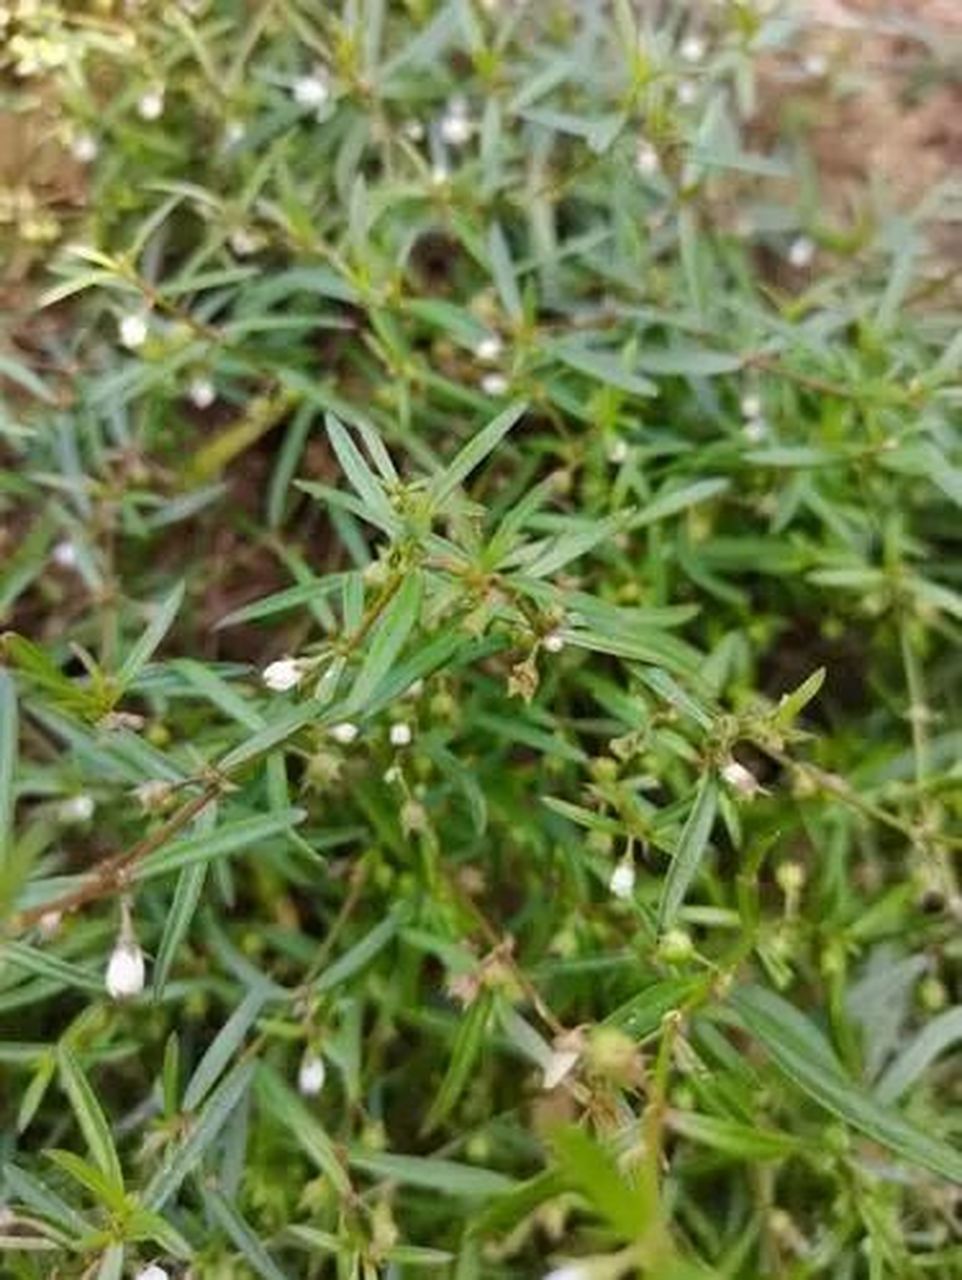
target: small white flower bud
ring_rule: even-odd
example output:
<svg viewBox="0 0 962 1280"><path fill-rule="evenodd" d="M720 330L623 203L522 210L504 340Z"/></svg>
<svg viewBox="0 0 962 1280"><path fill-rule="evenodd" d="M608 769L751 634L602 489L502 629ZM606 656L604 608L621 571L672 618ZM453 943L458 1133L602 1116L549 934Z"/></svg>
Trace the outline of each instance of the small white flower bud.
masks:
<svg viewBox="0 0 962 1280"><path fill-rule="evenodd" d="M743 416L747 419L759 418L762 413L762 403L760 398L757 394L749 393L742 397L740 405Z"/></svg>
<svg viewBox="0 0 962 1280"><path fill-rule="evenodd" d="M489 334L480 340L475 349L475 356L481 362L490 364L496 362L501 356L503 349L503 342L498 334Z"/></svg>
<svg viewBox="0 0 962 1280"><path fill-rule="evenodd" d="M55 910L51 910L43 913L40 917L38 923L39 932L42 938L47 939L54 937L59 931L62 921L62 912Z"/></svg>
<svg viewBox="0 0 962 1280"><path fill-rule="evenodd" d="M326 1078L326 1069L324 1061L320 1055L308 1050L301 1061L298 1072L298 1090L304 1097L315 1097L321 1092Z"/></svg>
<svg viewBox="0 0 962 1280"><path fill-rule="evenodd" d="M237 227L231 231L227 241L233 253L238 257L246 257L255 253L261 245L260 237L243 227Z"/></svg>
<svg viewBox="0 0 962 1280"><path fill-rule="evenodd" d="M90 820L94 813L95 805L93 797L85 793L81 793L67 798L58 805L58 815L60 820L65 823L84 823Z"/></svg>
<svg viewBox="0 0 962 1280"><path fill-rule="evenodd" d="M191 381L188 390L188 396L191 402L197 409L202 410L209 408L216 398L216 391L214 385L207 377L197 377Z"/></svg>
<svg viewBox="0 0 962 1280"><path fill-rule="evenodd" d="M627 442L622 439L616 439L609 448L607 456L610 463L614 465L619 465L625 462L628 456L629 449Z"/></svg>
<svg viewBox="0 0 962 1280"><path fill-rule="evenodd" d="M452 99L449 103L440 123L440 134L445 143L454 146L462 146L469 141L473 132L473 124L468 116L466 104L460 99Z"/></svg>
<svg viewBox="0 0 962 1280"><path fill-rule="evenodd" d="M105 983L109 995L116 1000L128 999L137 996L143 991L145 982L145 965L143 952L134 938L120 936L108 962Z"/></svg>
<svg viewBox="0 0 962 1280"><path fill-rule="evenodd" d="M139 348L146 341L148 334L148 325L145 316L139 313L131 313L123 316L119 323L119 336L122 345L131 350Z"/></svg>
<svg viewBox="0 0 962 1280"><path fill-rule="evenodd" d="M688 63L698 63L705 57L706 47L704 40L696 35L688 35L682 42L679 49L681 58Z"/></svg>
<svg viewBox="0 0 962 1280"><path fill-rule="evenodd" d="M326 104L330 94L328 83L319 69L310 75L299 78L292 87L292 95L297 105L306 110L318 110Z"/></svg>
<svg viewBox="0 0 962 1280"><path fill-rule="evenodd" d="M697 101L698 95L698 85L693 81L685 79L679 82L677 86L677 97L680 104L684 106L691 106Z"/></svg>
<svg viewBox="0 0 962 1280"><path fill-rule="evenodd" d="M269 690L276 692L284 692L296 687L303 677L304 672L301 664L298 660L291 658L283 658L273 662L263 669L261 676L263 682Z"/></svg>
<svg viewBox="0 0 962 1280"><path fill-rule="evenodd" d="M788 250L788 261L796 269L804 269L811 265L814 259L816 247L813 241L808 236L800 236L793 241Z"/></svg>
<svg viewBox="0 0 962 1280"><path fill-rule="evenodd" d="M71 154L76 161L81 164L91 164L98 156L99 148L96 138L88 133L81 133L74 138L71 147Z"/></svg>
<svg viewBox="0 0 962 1280"><path fill-rule="evenodd" d="M236 146L243 140L246 135L246 127L242 121L234 119L226 121L223 138L223 144L228 149Z"/></svg>
<svg viewBox="0 0 962 1280"><path fill-rule="evenodd" d="M754 418L746 421L743 426L743 434L746 440L752 444L757 444L764 440L768 433L767 425L763 419L759 418Z"/></svg>
<svg viewBox="0 0 962 1280"><path fill-rule="evenodd" d="M404 747L410 744L413 736L411 727L406 723L400 722L391 725L389 732L390 743L394 746L399 747Z"/></svg>
<svg viewBox="0 0 962 1280"><path fill-rule="evenodd" d="M724 764L721 770L721 776L725 782L741 795L748 797L754 796L760 789L759 783L751 771L736 760L732 759Z"/></svg>
<svg viewBox="0 0 962 1280"><path fill-rule="evenodd" d="M72 569L76 567L78 560L76 546L71 540L66 539L57 543L52 550L52 558L57 566L64 569Z"/></svg>
<svg viewBox="0 0 962 1280"><path fill-rule="evenodd" d="M612 871L609 881L609 889L614 896L623 900L629 899L634 891L636 880L636 872L633 862L627 858L620 861Z"/></svg>
<svg viewBox="0 0 962 1280"><path fill-rule="evenodd" d="M819 78L824 77L828 69L828 60L823 54L814 53L806 56L803 61L803 67L806 74L813 78Z"/></svg>
<svg viewBox="0 0 962 1280"><path fill-rule="evenodd" d="M546 1091L550 1091L556 1088L571 1072L577 1063L580 1055L577 1051L569 1050L555 1050L543 1069L542 1089Z"/></svg>
<svg viewBox="0 0 962 1280"><path fill-rule="evenodd" d="M165 96L162 88L150 89L142 95L138 101L137 106L138 113L143 120L150 122L155 121L160 118L163 113L165 104Z"/></svg>
<svg viewBox="0 0 962 1280"><path fill-rule="evenodd" d="M638 173L643 176L651 176L659 172L661 165L659 154L656 149L649 141L642 139L637 145L635 157L635 163Z"/></svg>
<svg viewBox="0 0 962 1280"><path fill-rule="evenodd" d="M331 737L337 742L342 745L348 745L355 741L359 732L358 726L352 722L341 722L331 727L330 732Z"/></svg>
<svg viewBox="0 0 962 1280"><path fill-rule="evenodd" d="M589 1268L576 1264L567 1264L553 1269L544 1276L544 1280L590 1280L591 1274Z"/></svg>
<svg viewBox="0 0 962 1280"><path fill-rule="evenodd" d="M135 1280L170 1280L169 1272L161 1266L155 1263L151 1263L136 1273Z"/></svg>
<svg viewBox="0 0 962 1280"><path fill-rule="evenodd" d="M563 650L565 642L563 637L558 631L554 631L547 634L542 641L544 649L549 653L556 654Z"/></svg>
<svg viewBox="0 0 962 1280"><path fill-rule="evenodd" d="M487 395L494 397L501 396L505 394L508 388L508 380L503 374L493 372L484 375L481 380L480 385L483 392Z"/></svg>

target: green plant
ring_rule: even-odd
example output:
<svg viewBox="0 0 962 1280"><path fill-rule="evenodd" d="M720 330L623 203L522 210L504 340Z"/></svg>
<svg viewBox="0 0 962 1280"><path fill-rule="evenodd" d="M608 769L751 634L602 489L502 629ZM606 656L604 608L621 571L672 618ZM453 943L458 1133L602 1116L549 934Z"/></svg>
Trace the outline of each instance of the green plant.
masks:
<svg viewBox="0 0 962 1280"><path fill-rule="evenodd" d="M956 868L958 618L957 336L932 272L924 215L843 221L825 213L792 134L762 153L750 129L759 59L801 47L791 21L748 4L666 11L640 27L629 6L213 0L195 5L43 7L64 133L91 174L41 300L64 324L5 354L3 507L14 535L0 582L6 625L0 681L0 1056L8 1274L116 1277L154 1265L199 1276L396 1275L616 1277L948 1275L959 1259L951 1184L962 1179L951 1077L937 1060L959 1040ZM34 82L22 42L7 44L7 75ZM19 4L14 35L37 39L35 6Z"/></svg>

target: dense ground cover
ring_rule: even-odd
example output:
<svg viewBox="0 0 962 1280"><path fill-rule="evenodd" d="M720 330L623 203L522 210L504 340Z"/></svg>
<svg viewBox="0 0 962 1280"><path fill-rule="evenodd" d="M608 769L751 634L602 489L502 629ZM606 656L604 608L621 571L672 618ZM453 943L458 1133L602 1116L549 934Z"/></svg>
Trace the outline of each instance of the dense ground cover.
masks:
<svg viewBox="0 0 962 1280"><path fill-rule="evenodd" d="M803 16L773 5L272 0L60 5L13 0L1 9L4 130L30 143L0 196L10 325L1 353L0 614L0 1243L9 1276L516 1277L897 1277L954 1275L959 1265L958 918L959 360L948 189L933 180L900 210L868 183L833 203L805 141L820 112L866 87L855 42L812 41ZM897 29L911 101L946 89L946 49L918 26Z"/></svg>

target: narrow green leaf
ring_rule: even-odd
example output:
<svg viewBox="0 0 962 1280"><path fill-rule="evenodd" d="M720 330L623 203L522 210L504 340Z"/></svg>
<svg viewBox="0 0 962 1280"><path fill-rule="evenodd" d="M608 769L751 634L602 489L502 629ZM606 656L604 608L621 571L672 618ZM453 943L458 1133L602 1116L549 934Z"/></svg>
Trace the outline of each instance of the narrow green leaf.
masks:
<svg viewBox="0 0 962 1280"><path fill-rule="evenodd" d="M666 877L659 907L657 924L659 931L669 928L674 922L690 885L696 874L706 847L715 818L717 803L717 785L713 774L707 772L701 779L694 804L684 827Z"/></svg>
<svg viewBox="0 0 962 1280"><path fill-rule="evenodd" d="M906 1047L894 1058L879 1081L874 1093L880 1102L889 1103L896 1101L928 1068L935 1059L962 1040L962 1006L957 1006L943 1012L922 1028Z"/></svg>
<svg viewBox="0 0 962 1280"><path fill-rule="evenodd" d="M298 825L306 816L305 810L294 808L241 820L172 843L147 856L133 870L133 877L138 880L147 879L172 872L187 866L206 863L216 859L233 855L253 845L262 843Z"/></svg>
<svg viewBox="0 0 962 1280"><path fill-rule="evenodd" d="M183 1107L187 1112L196 1110L240 1046L255 1021L267 998L267 991L262 988L250 990L212 1041L197 1066L184 1092Z"/></svg>
<svg viewBox="0 0 962 1280"><path fill-rule="evenodd" d="M319 993L335 989L365 967L395 936L401 922L401 913L397 911L386 919L382 921L324 971L313 985L314 992Z"/></svg>
<svg viewBox="0 0 962 1280"><path fill-rule="evenodd" d="M491 989L482 989L470 1006L462 1019L456 1036L447 1070L424 1124L424 1132L430 1132L445 1120L458 1100L466 1085L485 1041L493 1000Z"/></svg>
<svg viewBox="0 0 962 1280"><path fill-rule="evenodd" d="M744 1027L764 1045L779 1068L800 1088L827 1110L916 1166L922 1167L953 1181L962 1183L962 1154L937 1138L930 1135L868 1094L847 1076L828 1044L817 1030L799 1011L776 994L757 987L747 987L733 993L728 1002Z"/></svg>
<svg viewBox="0 0 962 1280"><path fill-rule="evenodd" d="M348 1155L351 1166L377 1177L406 1185L437 1191L445 1195L483 1198L501 1193L514 1186L513 1180L506 1175L490 1170L442 1159L389 1153L375 1153L354 1148Z"/></svg>
<svg viewBox="0 0 962 1280"><path fill-rule="evenodd" d="M214 1188L206 1186L203 1191L204 1201L215 1219L240 1252L248 1266L264 1280L288 1280L287 1274L274 1262L260 1240L230 1201Z"/></svg>
<svg viewBox="0 0 962 1280"><path fill-rule="evenodd" d="M405 578L401 586L374 628L368 648L348 700L346 714L353 714L363 709L396 662L419 617L422 594L422 577L419 571L412 571Z"/></svg>
<svg viewBox="0 0 962 1280"><path fill-rule="evenodd" d="M288 1084L270 1067L261 1062L256 1078L255 1088L258 1104L286 1129L330 1182L340 1196L348 1196L351 1191L351 1184L332 1141L313 1114Z"/></svg>
<svg viewBox="0 0 962 1280"><path fill-rule="evenodd" d="M95 1096L88 1081L68 1046L62 1043L56 1050L61 1083L69 1098L73 1110L93 1160L111 1183L122 1191L124 1183L122 1171L111 1133L110 1125Z"/></svg>
<svg viewBox="0 0 962 1280"><path fill-rule="evenodd" d="M180 582L156 607L150 622L142 635L133 646L118 673L117 678L122 688L127 688L134 680L160 644L173 622L182 602L185 590L185 582Z"/></svg>
<svg viewBox="0 0 962 1280"><path fill-rule="evenodd" d="M511 404L505 409L461 449L443 472L433 480L430 489L430 497L436 507L441 506L469 475L498 445L528 409L526 402L519 401Z"/></svg>
<svg viewBox="0 0 962 1280"><path fill-rule="evenodd" d="M787 1158L807 1149L806 1144L792 1135L747 1125L732 1120L686 1111L670 1111L666 1120L671 1129L698 1144L748 1162Z"/></svg>
<svg viewBox="0 0 962 1280"><path fill-rule="evenodd" d="M400 521L385 493L378 478L370 468L345 427L331 412L325 416L326 429L334 451L347 478L365 506L378 517L378 522L389 528L400 528Z"/></svg>
<svg viewBox="0 0 962 1280"><path fill-rule="evenodd" d="M183 1140L169 1151L162 1165L150 1180L142 1195L142 1201L148 1209L159 1210L176 1192L184 1180L199 1164L207 1150L211 1146L249 1086L255 1069L255 1063L243 1062L236 1065L211 1095L202 1111L191 1124Z"/></svg>
<svg viewBox="0 0 962 1280"><path fill-rule="evenodd" d="M196 910L207 872L207 862L199 862L184 866L179 874L172 903L164 921L164 927L157 953L152 975L152 989L154 1000L160 1001L180 945L186 934Z"/></svg>

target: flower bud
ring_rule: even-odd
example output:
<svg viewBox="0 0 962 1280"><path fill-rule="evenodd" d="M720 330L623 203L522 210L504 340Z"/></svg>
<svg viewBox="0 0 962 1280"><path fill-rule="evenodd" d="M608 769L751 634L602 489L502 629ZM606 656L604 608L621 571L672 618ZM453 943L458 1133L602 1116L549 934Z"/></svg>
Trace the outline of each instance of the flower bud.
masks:
<svg viewBox="0 0 962 1280"><path fill-rule="evenodd" d="M123 930L108 961L105 983L109 995L116 1001L135 997L143 991L145 983L145 965L143 953L133 936L123 937Z"/></svg>
<svg viewBox="0 0 962 1280"><path fill-rule="evenodd" d="M741 795L751 799L760 789L760 785L754 775L738 761L731 759L722 766L721 775L725 782Z"/></svg>
<svg viewBox="0 0 962 1280"><path fill-rule="evenodd" d="M134 350L142 346L148 337L148 327L146 317L139 313L128 313L121 318L119 324L119 336L121 344L129 350Z"/></svg>
<svg viewBox="0 0 962 1280"><path fill-rule="evenodd" d="M150 1263L136 1273L135 1280L171 1280L167 1270L158 1264L154 1263Z"/></svg>
<svg viewBox="0 0 962 1280"><path fill-rule="evenodd" d="M358 726L352 722L347 721L338 723L331 727L330 732L330 736L338 743L342 745L349 745L355 741L359 732Z"/></svg>
<svg viewBox="0 0 962 1280"><path fill-rule="evenodd" d="M94 813L95 805L93 797L85 793L81 793L67 798L60 803L57 811L60 821L64 823L84 823L90 820Z"/></svg>
<svg viewBox="0 0 962 1280"><path fill-rule="evenodd" d="M389 739L392 746L399 747L404 747L410 744L413 736L411 727L406 723L400 722L391 725L389 732Z"/></svg>
<svg viewBox="0 0 962 1280"><path fill-rule="evenodd" d="M631 899L634 891L636 880L636 873L633 861L629 858L623 858L615 867L611 874L609 881L609 890L616 897L623 900Z"/></svg>
<svg viewBox="0 0 962 1280"><path fill-rule="evenodd" d="M558 654L564 647L564 638L559 632L554 631L547 634L543 640L543 646L547 653Z"/></svg>
<svg viewBox="0 0 962 1280"><path fill-rule="evenodd" d="M503 349L502 339L496 334L489 334L480 340L475 349L475 356L481 362L490 364L498 361Z"/></svg>
<svg viewBox="0 0 962 1280"><path fill-rule="evenodd" d="M304 1055L299 1066L297 1083L299 1092L306 1097L315 1097L321 1092L326 1078L326 1069L323 1057L309 1049Z"/></svg>
<svg viewBox="0 0 962 1280"><path fill-rule="evenodd" d="M690 936L685 930L674 928L666 931L658 945L658 952L661 959L670 964L681 963L690 959L694 954L694 946Z"/></svg>
<svg viewBox="0 0 962 1280"><path fill-rule="evenodd" d="M270 663L262 672L261 677L267 688L275 692L284 692L296 687L303 677L303 670L302 665L298 660L291 658L283 658Z"/></svg>
<svg viewBox="0 0 962 1280"><path fill-rule="evenodd" d="M137 106L138 113L142 119L149 122L156 121L163 114L165 102L163 88L155 88L144 93L138 101Z"/></svg>
<svg viewBox="0 0 962 1280"><path fill-rule="evenodd" d="M216 390L213 384L208 378L198 377L192 380L188 388L188 397L195 408L202 411L210 407L216 398Z"/></svg>

